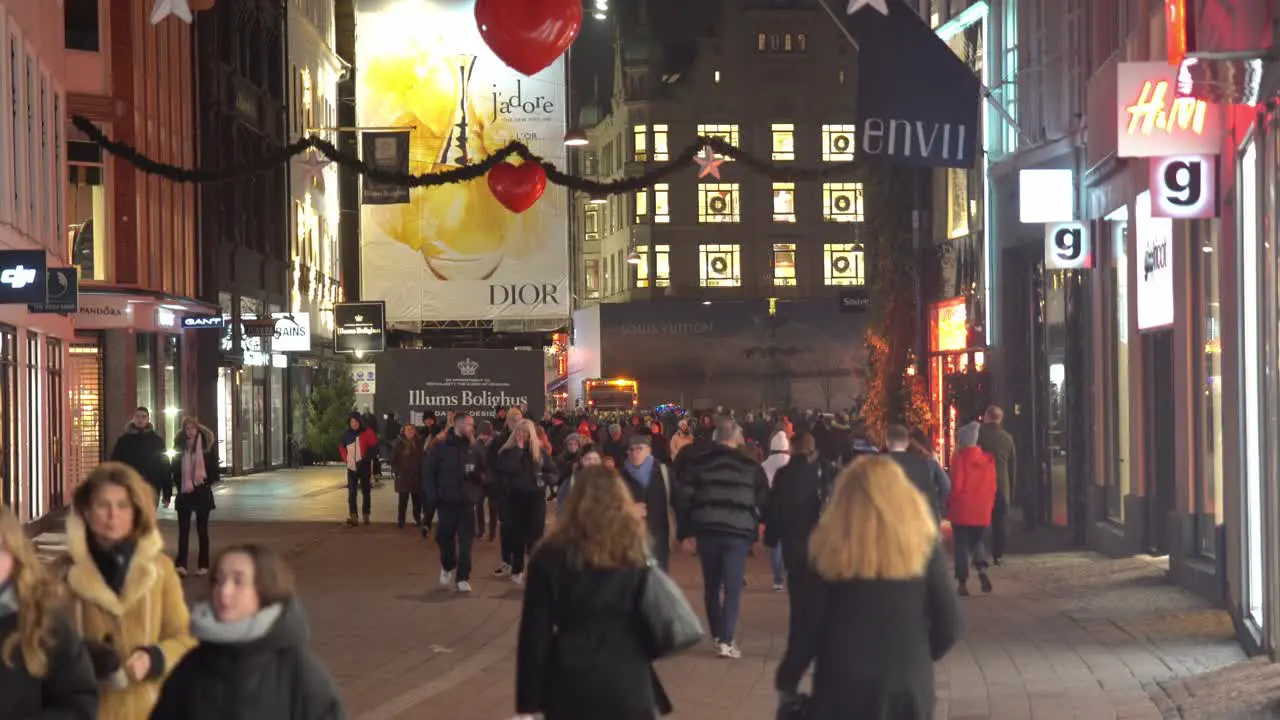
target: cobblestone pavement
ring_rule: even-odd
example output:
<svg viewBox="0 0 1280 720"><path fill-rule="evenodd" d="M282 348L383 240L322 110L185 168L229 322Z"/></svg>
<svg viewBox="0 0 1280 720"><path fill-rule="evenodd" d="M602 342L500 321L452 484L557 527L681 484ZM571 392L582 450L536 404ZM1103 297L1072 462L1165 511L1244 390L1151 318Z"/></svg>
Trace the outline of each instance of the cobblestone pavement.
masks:
<svg viewBox="0 0 1280 720"><path fill-rule="evenodd" d="M1229 617L1193 595L1165 583L1165 569L1150 559L1107 560L1087 551L1014 556L994 571L995 593L962 600L967 626L964 639L937 668L938 718L1015 720L1280 717L1265 704L1280 696L1280 670L1268 663L1246 661L1235 640ZM341 686L351 717L361 720L504 720L511 716L515 633L521 592L507 581L488 577L498 556L493 543L476 544L475 593L463 597L437 588L438 553L412 529L398 530L394 524L394 494L388 486L375 491L374 525L344 529L345 486L341 469L331 467L234 479L219 490L212 530L214 547L234 541L261 539L289 552L312 623L314 646ZM763 553L752 561L740 632L742 660L719 660L705 647L660 665L659 672L683 720L764 720L774 718L773 673L785 646L786 598L772 591ZM677 554L672 571L700 609L701 582L695 559ZM203 582L193 578L186 585L192 598L203 593ZM57 535L40 538L46 548L57 547ZM165 525L172 545L172 522Z"/></svg>

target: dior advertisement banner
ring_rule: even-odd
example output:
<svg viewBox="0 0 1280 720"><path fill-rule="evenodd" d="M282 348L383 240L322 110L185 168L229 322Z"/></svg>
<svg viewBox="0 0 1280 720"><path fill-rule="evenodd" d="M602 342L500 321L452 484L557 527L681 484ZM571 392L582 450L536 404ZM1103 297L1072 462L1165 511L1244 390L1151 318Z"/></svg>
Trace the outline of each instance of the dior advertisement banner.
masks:
<svg viewBox="0 0 1280 720"><path fill-rule="evenodd" d="M391 349L375 357L376 377L375 407L378 413L393 412L399 417L418 424L426 414L443 415L449 411L466 412L483 419L494 419L499 408L523 406L531 419L541 419L545 404L544 387L544 355L538 351L483 349Z"/></svg>

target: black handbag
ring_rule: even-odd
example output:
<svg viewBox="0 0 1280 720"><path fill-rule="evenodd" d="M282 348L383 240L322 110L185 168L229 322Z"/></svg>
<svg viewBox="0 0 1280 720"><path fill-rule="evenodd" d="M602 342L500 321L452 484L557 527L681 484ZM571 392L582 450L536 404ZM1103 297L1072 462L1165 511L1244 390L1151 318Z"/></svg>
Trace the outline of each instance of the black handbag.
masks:
<svg viewBox="0 0 1280 720"><path fill-rule="evenodd" d="M688 602L682 589L651 559L641 582L638 607L639 618L646 647L652 660L664 658L690 648L699 643L705 635L701 622Z"/></svg>

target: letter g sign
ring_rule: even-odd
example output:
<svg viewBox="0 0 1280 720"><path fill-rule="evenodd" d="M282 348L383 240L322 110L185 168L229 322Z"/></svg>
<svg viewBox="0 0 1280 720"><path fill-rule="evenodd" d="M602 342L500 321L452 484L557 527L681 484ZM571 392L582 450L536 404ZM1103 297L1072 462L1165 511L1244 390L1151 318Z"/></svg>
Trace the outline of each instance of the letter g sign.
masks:
<svg viewBox="0 0 1280 720"><path fill-rule="evenodd" d="M1152 217L1179 219L1210 219L1219 215L1217 184L1218 160L1216 156L1202 155L1190 155L1159 158L1152 158L1150 169L1150 194L1152 201Z"/></svg>
<svg viewBox="0 0 1280 720"><path fill-rule="evenodd" d="M1090 227L1087 222L1072 221L1061 223L1050 223L1045 225L1045 270L1066 270L1087 269L1092 267L1092 247Z"/></svg>

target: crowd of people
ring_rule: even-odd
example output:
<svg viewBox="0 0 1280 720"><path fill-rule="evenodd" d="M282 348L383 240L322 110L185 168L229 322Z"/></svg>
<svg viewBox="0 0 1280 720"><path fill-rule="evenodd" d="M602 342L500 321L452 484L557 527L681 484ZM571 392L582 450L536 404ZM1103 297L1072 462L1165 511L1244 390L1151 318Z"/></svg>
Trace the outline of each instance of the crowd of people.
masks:
<svg viewBox="0 0 1280 720"><path fill-rule="evenodd" d="M456 413L415 426L384 417L380 435L369 418L353 412L338 449L348 470L348 523L369 525L371 481L383 457L394 475L399 527L417 527L439 547L440 586L462 594L471 592L473 543L498 541L501 563L491 573L525 589L517 650L516 709L519 718L653 718L672 709L653 662L709 639L717 657L742 658L737 633L749 560L761 543L767 549L775 592L786 592L791 610L787 647L776 674L780 717L825 720L850 717L931 718L934 704L933 665L959 637L958 597L968 595L970 574L976 572L981 592L993 592L992 568L1004 553L1004 514L1016 459L998 407L956 432L957 451L944 469L919 433L891 425L878 448L842 416L807 413L588 416L557 413L534 423L519 407L500 410L492 422ZM307 647L307 621L287 565L268 546L232 545L210 558L208 527L218 466L212 433L195 418L186 419L171 449L157 435L141 407L107 461L76 488L67 521L68 557L50 568L40 562L15 515L0 508L0 718L338 718L344 715L336 685ZM695 554L702 568L704 626L666 573L673 551ZM195 573L209 576L208 600L187 598L183 586L192 516L199 542ZM163 552L156 507L172 503L179 514L179 545L173 559ZM950 526L954 556L949 569L941 539ZM812 667L811 694L799 694L801 680Z"/></svg>

